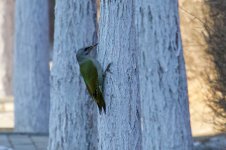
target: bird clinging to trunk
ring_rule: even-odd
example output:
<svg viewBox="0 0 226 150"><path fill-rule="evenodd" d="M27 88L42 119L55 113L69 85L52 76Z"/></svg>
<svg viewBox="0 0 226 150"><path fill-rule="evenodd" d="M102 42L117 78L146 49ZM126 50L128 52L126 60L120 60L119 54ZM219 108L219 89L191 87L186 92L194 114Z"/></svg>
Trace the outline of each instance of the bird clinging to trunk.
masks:
<svg viewBox="0 0 226 150"><path fill-rule="evenodd" d="M106 106L105 101L103 95L103 82L105 75L106 71L109 69L110 65L110 64L108 65L106 70L103 72L100 64L96 59L91 56L90 57L90 52L98 45L96 44L94 45L79 49L76 54L76 57L80 67L80 71L85 83L89 93L93 99L94 99L98 106L100 114L102 110L103 109L106 114Z"/></svg>

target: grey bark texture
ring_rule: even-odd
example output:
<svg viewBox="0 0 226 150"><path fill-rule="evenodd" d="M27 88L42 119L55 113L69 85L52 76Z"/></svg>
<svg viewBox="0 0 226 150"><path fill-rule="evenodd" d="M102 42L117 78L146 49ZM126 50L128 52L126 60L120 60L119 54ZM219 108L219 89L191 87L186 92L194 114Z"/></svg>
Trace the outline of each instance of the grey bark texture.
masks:
<svg viewBox="0 0 226 150"><path fill-rule="evenodd" d="M99 141L98 148L102 150L137 150L141 149L140 107L139 102L139 83L137 63L136 37L135 28L135 9L134 0L113 1L107 0L101 1L100 20L100 24L99 28L100 32L100 39L98 53L98 58L105 68L110 62L112 64L110 69L112 73L107 73L105 88L106 111L107 111L106 115L99 115L98 120L98 125Z"/></svg>
<svg viewBox="0 0 226 150"><path fill-rule="evenodd" d="M48 149L51 150L93 150L97 149L98 138L97 133L97 107L94 101L88 95L87 89L85 88L85 84L81 76L80 77L79 65L76 59L75 51L83 47L88 46L96 42L97 38L96 29L96 0L66 0L68 1L61 0L56 1L55 14L55 26L53 64L51 74L51 101L50 124L49 144Z"/></svg>
<svg viewBox="0 0 226 150"><path fill-rule="evenodd" d="M138 48L140 52L139 57L139 72L141 107L142 144L142 148L145 150L192 150L192 139L190 125L188 105L187 87L185 70L181 39L179 25L177 0L160 0L156 1L152 0L144 0L142 1L137 1L137 14L138 38L139 36L138 44Z"/></svg>
<svg viewBox="0 0 226 150"><path fill-rule="evenodd" d="M11 96L12 94L12 78L13 58L13 41L14 21L14 0L1 0L0 3L0 97Z"/></svg>
<svg viewBox="0 0 226 150"><path fill-rule="evenodd" d="M14 85L15 107L15 130L19 132L39 132L48 133L49 111L49 101L50 97L49 92L49 69L48 65L49 57L49 28L48 5L48 1L44 0L30 1L32 0L16 0L16 26L14 62Z"/></svg>

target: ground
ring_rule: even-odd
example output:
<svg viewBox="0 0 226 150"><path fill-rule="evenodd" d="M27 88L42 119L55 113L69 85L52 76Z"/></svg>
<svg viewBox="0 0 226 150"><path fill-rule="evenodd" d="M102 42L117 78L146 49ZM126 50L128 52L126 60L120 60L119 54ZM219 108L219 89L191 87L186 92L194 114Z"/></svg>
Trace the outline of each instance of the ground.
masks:
<svg viewBox="0 0 226 150"><path fill-rule="evenodd" d="M33 134L29 134L11 133L1 133L0 136L0 150L46 150L47 148L48 141L48 137L47 135Z"/></svg>

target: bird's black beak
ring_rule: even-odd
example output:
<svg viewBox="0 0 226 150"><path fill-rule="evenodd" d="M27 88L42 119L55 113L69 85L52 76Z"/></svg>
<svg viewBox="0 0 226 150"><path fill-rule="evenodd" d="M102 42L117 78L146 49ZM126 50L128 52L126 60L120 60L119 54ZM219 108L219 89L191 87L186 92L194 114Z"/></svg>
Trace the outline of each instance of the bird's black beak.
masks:
<svg viewBox="0 0 226 150"><path fill-rule="evenodd" d="M95 48L98 44L97 42L96 44L95 44L91 46L87 47L88 52L92 52L90 51Z"/></svg>

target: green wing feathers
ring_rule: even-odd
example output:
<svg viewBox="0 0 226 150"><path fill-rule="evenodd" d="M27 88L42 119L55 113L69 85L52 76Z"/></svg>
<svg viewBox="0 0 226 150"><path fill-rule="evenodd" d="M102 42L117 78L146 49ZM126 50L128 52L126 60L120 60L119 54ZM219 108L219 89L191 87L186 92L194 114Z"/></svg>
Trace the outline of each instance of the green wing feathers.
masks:
<svg viewBox="0 0 226 150"><path fill-rule="evenodd" d="M106 111L106 107L104 99L102 92L102 89L99 87L102 87L101 82L100 84L98 78L99 80L100 73L99 75L97 69L95 65L92 61L93 60L88 60L80 64L80 69L81 75L82 75L87 88L90 95L93 97L97 104L100 112L101 113L103 107L104 111L105 113Z"/></svg>

